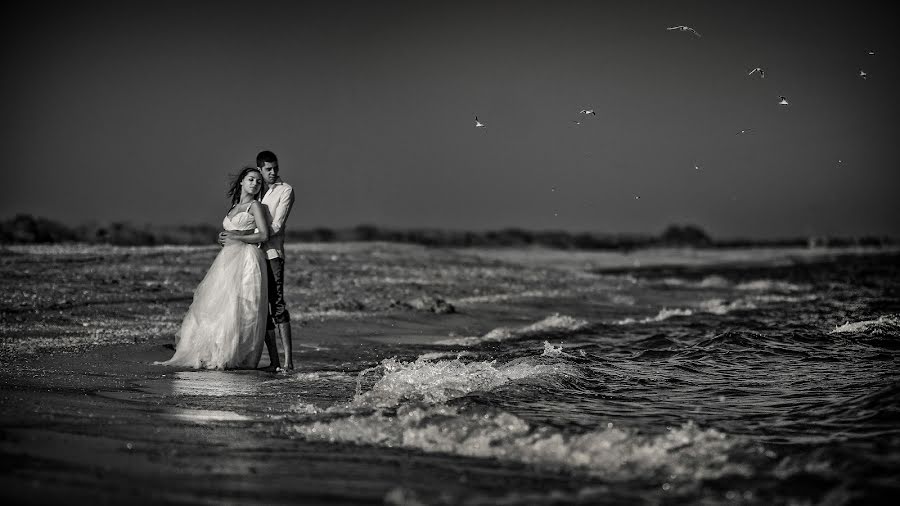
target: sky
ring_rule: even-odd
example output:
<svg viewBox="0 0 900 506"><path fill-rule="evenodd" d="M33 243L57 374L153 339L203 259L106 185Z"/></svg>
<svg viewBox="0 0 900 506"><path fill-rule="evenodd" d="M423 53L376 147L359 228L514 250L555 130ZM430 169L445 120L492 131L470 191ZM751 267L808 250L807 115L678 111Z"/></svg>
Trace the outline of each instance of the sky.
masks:
<svg viewBox="0 0 900 506"><path fill-rule="evenodd" d="M714 237L772 238L817 235L900 235L898 122L900 115L898 57L889 44L893 18L875 2L565 2L390 2L155 2L80 2L65 6L35 3L11 11L2 22L4 77L2 82L5 166L0 220L23 212L71 224L124 221L139 224L218 224L225 214L227 180L266 148L278 154L282 178L296 189L296 202L288 222L289 228L375 226L488 230L504 228L654 234L671 224L695 224ZM701 36L667 27L692 26Z"/></svg>

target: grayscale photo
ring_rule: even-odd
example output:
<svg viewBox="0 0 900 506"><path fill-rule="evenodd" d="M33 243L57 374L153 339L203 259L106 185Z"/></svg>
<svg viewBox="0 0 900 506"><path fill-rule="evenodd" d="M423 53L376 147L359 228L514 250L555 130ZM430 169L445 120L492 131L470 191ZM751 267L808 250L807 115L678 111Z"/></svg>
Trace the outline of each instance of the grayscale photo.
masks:
<svg viewBox="0 0 900 506"><path fill-rule="evenodd" d="M3 20L4 180L0 217L0 492L4 504L501 505L741 505L830 506L888 504L900 496L900 156L898 145L900 66L888 6L872 2L524 0L90 1L10 5Z"/></svg>

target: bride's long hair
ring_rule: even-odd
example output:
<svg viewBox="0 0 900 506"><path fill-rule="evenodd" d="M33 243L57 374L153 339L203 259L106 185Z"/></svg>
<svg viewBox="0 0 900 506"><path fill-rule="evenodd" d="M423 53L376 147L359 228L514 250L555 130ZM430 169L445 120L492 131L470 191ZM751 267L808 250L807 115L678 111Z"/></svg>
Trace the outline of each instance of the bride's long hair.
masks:
<svg viewBox="0 0 900 506"><path fill-rule="evenodd" d="M239 173L232 178L228 191L226 193L227 197L230 199L231 205L230 209L234 207L240 200L242 190L241 183L245 176L250 172L257 172L259 175L261 184L258 193L254 196L254 200L261 201L261 199L267 190L267 186L265 181L262 176L260 169L252 166L245 166Z"/></svg>

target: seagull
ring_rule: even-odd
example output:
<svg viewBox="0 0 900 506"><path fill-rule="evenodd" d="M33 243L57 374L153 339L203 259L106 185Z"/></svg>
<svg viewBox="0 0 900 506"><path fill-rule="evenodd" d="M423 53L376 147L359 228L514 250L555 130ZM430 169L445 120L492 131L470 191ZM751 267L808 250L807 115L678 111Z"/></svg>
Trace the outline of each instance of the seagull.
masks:
<svg viewBox="0 0 900 506"><path fill-rule="evenodd" d="M700 169L699 165L696 165L694 166L695 170L700 170Z"/></svg>
<svg viewBox="0 0 900 506"><path fill-rule="evenodd" d="M580 112L580 114L591 115L596 115L595 111L592 109L582 109Z"/></svg>
<svg viewBox="0 0 900 506"><path fill-rule="evenodd" d="M479 128L483 128L486 126L478 120L477 115L475 117L475 127Z"/></svg>
<svg viewBox="0 0 900 506"><path fill-rule="evenodd" d="M860 69L858 75L863 79L867 79L867 74L864 70Z"/></svg>
<svg viewBox="0 0 900 506"><path fill-rule="evenodd" d="M581 125L582 123L581 121L573 120L572 122L576 125Z"/></svg>
<svg viewBox="0 0 900 506"><path fill-rule="evenodd" d="M737 135L740 135L751 132L750 131L750 129L741 129L738 133L737 131Z"/></svg>
<svg viewBox="0 0 900 506"><path fill-rule="evenodd" d="M780 96L780 101L777 103L780 105L788 105L789 103L785 97L784 96Z"/></svg>
<svg viewBox="0 0 900 506"><path fill-rule="evenodd" d="M761 67L757 67L749 71L748 75L752 75L755 72L759 72L760 76L760 78L765 78L765 71Z"/></svg>
<svg viewBox="0 0 900 506"><path fill-rule="evenodd" d="M691 32L699 38L702 36L696 31L696 30L691 27L683 25L679 25L679 26L668 27L667 30L672 30L689 31Z"/></svg>
<svg viewBox="0 0 900 506"><path fill-rule="evenodd" d="M874 50L867 50L867 54L870 55L874 56L876 54Z"/></svg>

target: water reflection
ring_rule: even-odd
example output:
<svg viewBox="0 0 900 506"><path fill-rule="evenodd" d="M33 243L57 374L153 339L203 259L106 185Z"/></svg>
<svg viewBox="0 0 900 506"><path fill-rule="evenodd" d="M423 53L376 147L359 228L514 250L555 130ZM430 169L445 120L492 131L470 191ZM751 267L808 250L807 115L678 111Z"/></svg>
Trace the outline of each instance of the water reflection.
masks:
<svg viewBox="0 0 900 506"><path fill-rule="evenodd" d="M172 408L160 414L164 417L179 420L199 423L208 422L220 422L243 421L253 420L253 418L229 411L197 409L188 409Z"/></svg>
<svg viewBox="0 0 900 506"><path fill-rule="evenodd" d="M256 395L259 389L260 380L257 375L242 374L231 371L178 371L172 376L171 391L173 395L196 396L217 396Z"/></svg>

